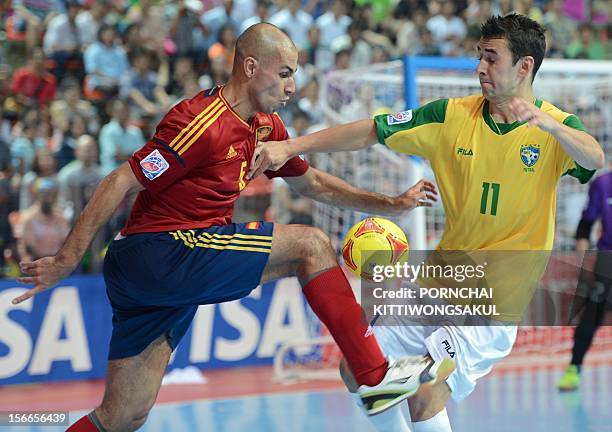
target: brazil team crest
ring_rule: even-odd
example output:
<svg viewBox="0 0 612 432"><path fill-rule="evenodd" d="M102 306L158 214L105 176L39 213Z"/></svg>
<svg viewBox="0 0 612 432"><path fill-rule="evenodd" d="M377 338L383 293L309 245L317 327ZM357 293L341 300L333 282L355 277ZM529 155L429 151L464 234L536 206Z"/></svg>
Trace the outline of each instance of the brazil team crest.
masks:
<svg viewBox="0 0 612 432"><path fill-rule="evenodd" d="M539 145L522 145L520 149L520 156L522 161L526 167L531 167L535 165L539 158L540 154L540 150Z"/></svg>

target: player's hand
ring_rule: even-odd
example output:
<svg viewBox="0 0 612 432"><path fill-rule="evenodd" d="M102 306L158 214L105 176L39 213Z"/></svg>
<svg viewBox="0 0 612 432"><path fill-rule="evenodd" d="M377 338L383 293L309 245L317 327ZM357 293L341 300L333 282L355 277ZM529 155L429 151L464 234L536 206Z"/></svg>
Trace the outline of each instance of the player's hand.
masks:
<svg viewBox="0 0 612 432"><path fill-rule="evenodd" d="M290 157L287 141L270 141L266 142L259 142L256 148L250 165L250 169L246 176L247 180L255 178L267 170L275 171L281 168L287 161Z"/></svg>
<svg viewBox="0 0 612 432"><path fill-rule="evenodd" d="M436 186L432 183L426 180L420 180L416 184L400 195L394 198L394 203L393 208L397 214L412 210L418 207L432 207L433 203L437 202L438 196Z"/></svg>
<svg viewBox="0 0 612 432"><path fill-rule="evenodd" d="M519 122L527 122L529 127L538 127L543 130L550 133L560 126L559 122L530 102L518 97L514 97L510 102L509 106L512 113Z"/></svg>
<svg viewBox="0 0 612 432"><path fill-rule="evenodd" d="M45 257L32 262L21 261L20 266L20 270L25 275L16 279L19 283L32 284L35 286L20 296L12 300L12 304L18 304L51 287L70 274L74 270L75 266L67 265L61 262L54 256L52 257Z"/></svg>

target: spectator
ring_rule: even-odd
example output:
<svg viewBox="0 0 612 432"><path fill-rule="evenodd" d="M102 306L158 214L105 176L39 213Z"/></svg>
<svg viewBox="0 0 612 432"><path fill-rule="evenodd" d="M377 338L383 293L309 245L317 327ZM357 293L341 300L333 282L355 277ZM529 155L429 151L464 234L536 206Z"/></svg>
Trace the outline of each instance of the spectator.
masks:
<svg viewBox="0 0 612 432"><path fill-rule="evenodd" d="M431 31L429 29L425 29L421 31L420 37L421 43L420 47L416 51L416 55L425 56L438 56L442 55L440 48L435 41Z"/></svg>
<svg viewBox="0 0 612 432"><path fill-rule="evenodd" d="M343 48L335 53L335 61L334 70L345 70L350 68L351 60L351 52L350 48Z"/></svg>
<svg viewBox="0 0 612 432"><path fill-rule="evenodd" d="M314 65L308 62L309 58L308 52L301 48L298 52L298 67L294 77L295 84L296 88L296 92L300 92L306 84L316 77L318 70Z"/></svg>
<svg viewBox="0 0 612 432"><path fill-rule="evenodd" d="M32 50L38 46L45 28L50 20L60 11L60 3L56 0L12 0L12 4L15 14L15 20L14 27L25 32L25 40L28 51Z"/></svg>
<svg viewBox="0 0 612 432"><path fill-rule="evenodd" d="M194 66L192 58L187 56L183 56L176 58L173 65L172 72L168 78L169 78L166 88L166 92L176 98L177 98L183 95L183 88L187 79L193 78L198 79L195 76Z"/></svg>
<svg viewBox="0 0 612 432"><path fill-rule="evenodd" d="M76 139L76 145L75 152L76 160L67 165L59 171L58 176L60 205L66 212L69 217L71 222L75 221L77 216L81 213L98 183L104 177L102 169L98 162L98 153L97 144L93 137L87 135L83 135Z"/></svg>
<svg viewBox="0 0 612 432"><path fill-rule="evenodd" d="M10 146L13 168L15 169L15 173L22 175L31 170L35 155L38 150L46 146L46 141L45 137L40 135L39 123L25 122L18 136L13 141Z"/></svg>
<svg viewBox="0 0 612 432"><path fill-rule="evenodd" d="M68 234L70 226L57 204L57 182L47 178L42 178L35 181L34 188L35 202L21 214L18 231L19 235L17 244L20 257L23 260L29 261L41 258L57 252Z"/></svg>
<svg viewBox="0 0 612 432"><path fill-rule="evenodd" d="M163 20L163 12L161 7L150 0L140 0L137 2L132 3L127 12L126 19L129 23L138 24L139 36L143 43L143 47L160 55L164 53L164 49L163 45L166 33L165 26Z"/></svg>
<svg viewBox="0 0 612 432"><path fill-rule="evenodd" d="M307 135L312 125L312 121L310 115L297 107L292 115L292 126L287 128L288 136L297 137Z"/></svg>
<svg viewBox="0 0 612 432"><path fill-rule="evenodd" d="M198 1L177 0L177 11L173 21L170 27L169 35L174 45L174 56L186 56L191 58L194 64L199 65L202 60L199 50L203 49L204 38L209 32L208 28L200 22L200 16L202 3Z"/></svg>
<svg viewBox="0 0 612 432"><path fill-rule="evenodd" d="M140 51L144 49L144 40L141 34L142 23L134 23L127 26L125 30L123 31L121 39L123 47L129 60L133 60L133 56L135 52Z"/></svg>
<svg viewBox="0 0 612 432"><path fill-rule="evenodd" d="M218 85L222 85L226 83L229 78L228 70L226 63L224 59L220 57L214 59L211 63L210 68L210 74L201 78L199 81L205 83L200 87L205 88L211 88Z"/></svg>
<svg viewBox="0 0 612 432"><path fill-rule="evenodd" d="M563 57L565 49L570 45L573 35L576 30L576 23L563 13L562 8L563 4L561 0L549 0L546 5L546 12L543 18L543 23L547 28L547 32L551 37L546 40L551 42L547 46L550 54L555 57Z"/></svg>
<svg viewBox="0 0 612 432"><path fill-rule="evenodd" d="M493 3L489 0L484 0L480 1L475 1L469 5L466 11L467 32L467 36L476 39L480 39L480 28L481 24L494 14L493 9ZM475 49L472 46L472 51Z"/></svg>
<svg viewBox="0 0 612 432"><path fill-rule="evenodd" d="M270 16L271 3L270 0L257 0L256 7L256 11L255 15L246 19L241 23L239 31L239 35L243 33L247 29L251 26L258 23L268 21Z"/></svg>
<svg viewBox="0 0 612 432"><path fill-rule="evenodd" d="M542 24L543 19L543 15L542 11L539 6L535 4L534 0L515 0L515 12L525 15L534 20Z"/></svg>
<svg viewBox="0 0 612 432"><path fill-rule="evenodd" d="M54 125L64 131L68 131L70 120L75 116L80 116L86 121L87 130L91 133L97 133L99 126L98 116L93 105L88 101L83 99L80 84L72 78L68 78L63 81L62 85L63 89L61 97L51 103L50 109L50 113Z"/></svg>
<svg viewBox="0 0 612 432"><path fill-rule="evenodd" d="M6 268L7 264L5 258L5 254L12 249L14 249L14 239L11 225L9 221L9 214L14 210L12 189L11 185L12 179L12 170L10 164L10 157L0 156L0 277L6 277L10 275L16 277L17 275L11 274L10 270ZM0 152L5 155L8 150L8 146L0 141Z"/></svg>
<svg viewBox="0 0 612 432"><path fill-rule="evenodd" d="M101 159L101 165L104 173L106 174L116 168L122 163L128 160L131 155L145 144L145 140L141 131L138 127L129 124L129 120L130 116L129 107L126 103L120 100L115 100L112 105L111 117L111 121L101 128L99 139Z"/></svg>
<svg viewBox="0 0 612 432"><path fill-rule="evenodd" d="M348 36L351 38L349 43L352 48L351 64L351 68L364 67L371 63L372 51L372 46L363 38L363 33L367 28L367 24L363 21L353 21L348 29Z"/></svg>
<svg viewBox="0 0 612 432"><path fill-rule="evenodd" d="M78 27L76 21L77 15L80 10L80 6L78 2L74 0L66 0L66 12L55 16L49 23L43 41L43 48L46 55L53 63L53 73L60 84L69 66L72 69L75 75L81 79L83 76L83 72L80 29Z"/></svg>
<svg viewBox="0 0 612 432"><path fill-rule="evenodd" d="M185 79L183 83L182 94L182 99L195 97L201 90L199 82L195 76L191 75Z"/></svg>
<svg viewBox="0 0 612 432"><path fill-rule="evenodd" d="M35 48L32 53L29 65L22 68L16 71L11 83L10 88L11 92L15 95L17 103L22 107L30 107L38 105L46 105L54 98L56 91L56 80L54 76L45 70L45 56L41 48Z"/></svg>
<svg viewBox="0 0 612 432"><path fill-rule="evenodd" d="M301 96L297 104L301 111L309 113L310 119L314 124L323 123L324 121L324 114L319 97L319 85L317 79L313 79L302 89Z"/></svg>
<svg viewBox="0 0 612 432"><path fill-rule="evenodd" d="M605 58L605 53L603 45L596 38L596 32L593 26L588 23L583 23L578 27L578 31L574 41L567 47L566 54L568 58L579 59L602 60Z"/></svg>
<svg viewBox="0 0 612 432"><path fill-rule="evenodd" d="M367 18L369 23L370 23L369 28L373 30L376 28L377 24L382 22L388 17L396 2L391 0L355 0L355 4L360 8L366 11Z"/></svg>
<svg viewBox="0 0 612 432"><path fill-rule="evenodd" d="M234 58L234 54L236 39L236 33L233 25L229 24L223 25L219 31L218 41L211 46L208 51L208 58L211 63L218 58L222 59L225 63L228 75L231 71Z"/></svg>
<svg viewBox="0 0 612 432"><path fill-rule="evenodd" d="M92 2L89 2L90 6L89 10L82 9L77 16L76 23L79 30L80 40L81 46L83 50L87 48L98 40L98 33L101 26L109 23L105 21L110 9L109 0L97 0Z"/></svg>
<svg viewBox="0 0 612 432"><path fill-rule="evenodd" d="M219 6L211 9L203 14L201 20L202 24L208 29L208 33L205 42L204 48L207 50L217 42L219 42L219 37L221 29L227 25L233 27L235 35L239 30L240 24L245 18L236 6L235 1L233 0L223 0Z"/></svg>
<svg viewBox="0 0 612 432"><path fill-rule="evenodd" d="M16 201L12 186L12 171L10 150L8 144L0 137L0 277L6 276L5 265L6 267L5 256L5 251L13 248L14 244L14 240L11 226L9 220L9 214L16 209Z"/></svg>
<svg viewBox="0 0 612 432"><path fill-rule="evenodd" d="M114 28L108 25L104 25L100 27L98 34L98 41L87 48L84 55L86 74L87 72L87 87L94 91L98 91L104 93L107 98L116 94L118 90L121 77L129 71L129 64L125 51L120 45L116 44L116 33Z"/></svg>
<svg viewBox="0 0 612 432"><path fill-rule="evenodd" d="M415 23L411 18L415 11L409 9L406 0L399 2L393 13L393 19L390 19L387 27L391 33L396 35L395 42L398 56L414 54L418 46L418 36L419 32Z"/></svg>
<svg viewBox="0 0 612 432"><path fill-rule="evenodd" d="M140 118L144 116L155 117L162 112L165 112L170 105L170 99L162 86L158 82L158 75L151 70L152 57L153 53L145 49L141 49L133 53L132 62L132 66L128 72L122 79L121 91L120 93L121 97L129 101L131 107L136 113L135 117Z"/></svg>
<svg viewBox="0 0 612 432"><path fill-rule="evenodd" d="M320 42L323 47L329 49L334 39L343 36L347 34L348 28L351 23L351 18L345 14L345 9L344 0L332 0L332 1L329 11L328 11L316 19L316 25L321 31Z"/></svg>
<svg viewBox="0 0 612 432"><path fill-rule="evenodd" d="M75 157L76 140L81 136L87 134L86 120L80 115L75 115L70 118L66 129L59 130L56 134L56 144L57 150L55 154L56 160L57 160L58 170L60 170L73 161Z"/></svg>
<svg viewBox="0 0 612 432"><path fill-rule="evenodd" d="M33 205L34 201L34 192L33 188L36 181L42 178L46 178L54 180L57 174L57 163L54 155L48 148L41 148L36 153L33 160L31 168L23 177L21 181L19 199L19 210L24 211Z"/></svg>
<svg viewBox="0 0 612 432"><path fill-rule="evenodd" d="M467 27L461 18L455 15L455 3L451 0L445 0L441 5L440 14L434 16L427 21L427 28L432 34L434 42L439 46L440 50L443 55L453 55L460 45L461 41L467 34Z"/></svg>
<svg viewBox="0 0 612 432"><path fill-rule="evenodd" d="M316 68L323 72L330 70L333 66L334 61L333 48L327 49L323 48L320 41L321 31L319 27L313 25L308 30L308 41L305 47L298 47L298 49L306 51L308 63L315 65Z"/></svg>
<svg viewBox="0 0 612 432"><path fill-rule="evenodd" d="M313 19L311 15L301 9L301 0L288 0L288 6L279 11L271 16L269 22L273 24L287 32L297 47L300 48L306 47L308 43L308 31L313 23Z"/></svg>

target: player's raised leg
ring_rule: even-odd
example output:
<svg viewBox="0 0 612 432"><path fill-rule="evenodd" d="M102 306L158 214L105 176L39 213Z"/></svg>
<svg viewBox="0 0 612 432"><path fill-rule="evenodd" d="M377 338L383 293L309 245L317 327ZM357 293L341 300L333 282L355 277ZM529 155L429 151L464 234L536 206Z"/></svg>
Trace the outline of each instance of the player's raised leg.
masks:
<svg viewBox="0 0 612 432"><path fill-rule="evenodd" d="M288 276L297 276L303 288L303 293L316 314L327 327L345 356L356 381L359 385L359 392L369 415L376 414L385 410L415 394L423 380L430 381L435 379L435 373L441 366L452 371L452 362L442 365L435 362L415 361L414 357L407 359L400 359L389 367L372 332L368 330L368 323L361 307L356 300L351 287L342 270L338 265L336 254L326 234L316 228L299 225L287 225L275 224L273 235L272 250L261 281L272 280Z"/></svg>
<svg viewBox="0 0 612 432"><path fill-rule="evenodd" d="M107 374L105 392L101 405L88 415L82 418L69 428L69 432L90 432L102 431L113 432L134 431L144 424L148 414L155 401L172 351L165 334L154 341L143 351L139 354L131 357L114 360L109 360Z"/></svg>

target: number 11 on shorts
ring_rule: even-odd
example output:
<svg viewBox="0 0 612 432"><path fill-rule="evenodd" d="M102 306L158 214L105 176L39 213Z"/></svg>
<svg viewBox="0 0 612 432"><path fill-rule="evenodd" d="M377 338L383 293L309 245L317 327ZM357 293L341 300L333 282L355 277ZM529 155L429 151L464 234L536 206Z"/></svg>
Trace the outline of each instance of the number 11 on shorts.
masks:
<svg viewBox="0 0 612 432"><path fill-rule="evenodd" d="M492 196L490 209L490 213L492 216L496 216L497 212L498 201L500 188L500 185L496 183L483 182L482 187L483 191L482 192L480 210L480 214L487 214L489 190L490 188L492 191Z"/></svg>

